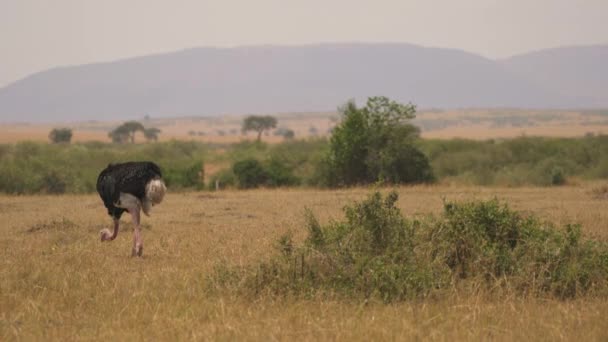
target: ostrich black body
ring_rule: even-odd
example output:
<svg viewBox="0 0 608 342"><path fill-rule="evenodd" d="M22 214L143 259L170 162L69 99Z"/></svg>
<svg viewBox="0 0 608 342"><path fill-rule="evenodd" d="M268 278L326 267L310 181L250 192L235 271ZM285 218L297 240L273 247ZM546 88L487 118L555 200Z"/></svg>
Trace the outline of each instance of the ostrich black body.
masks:
<svg viewBox="0 0 608 342"><path fill-rule="evenodd" d="M154 162L127 162L125 163L111 164L99 174L97 181L97 190L107 209L110 216L119 219L126 209L114 206L120 200L120 193L130 194L142 201L146 195L146 186L151 180L163 178L160 169Z"/></svg>

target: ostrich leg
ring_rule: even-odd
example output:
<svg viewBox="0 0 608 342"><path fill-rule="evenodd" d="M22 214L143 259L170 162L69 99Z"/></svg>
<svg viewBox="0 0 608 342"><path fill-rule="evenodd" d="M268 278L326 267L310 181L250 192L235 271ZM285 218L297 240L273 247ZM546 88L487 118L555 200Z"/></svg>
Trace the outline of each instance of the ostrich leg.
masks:
<svg viewBox="0 0 608 342"><path fill-rule="evenodd" d="M103 229L100 233L101 237L101 241L110 241L114 240L117 236L119 229L119 219L113 217L114 227L113 233L110 233L109 229Z"/></svg>
<svg viewBox="0 0 608 342"><path fill-rule="evenodd" d="M141 257L143 252L143 242L141 233L140 220L140 208L139 207L135 208L130 208L129 211L132 216L132 219L134 227L134 237L133 245L132 256L137 256Z"/></svg>

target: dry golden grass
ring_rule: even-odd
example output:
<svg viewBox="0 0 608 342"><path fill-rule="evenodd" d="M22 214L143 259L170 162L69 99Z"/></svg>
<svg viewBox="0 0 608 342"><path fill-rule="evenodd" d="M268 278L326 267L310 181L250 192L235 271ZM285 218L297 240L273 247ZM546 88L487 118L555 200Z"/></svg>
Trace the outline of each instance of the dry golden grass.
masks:
<svg viewBox="0 0 608 342"><path fill-rule="evenodd" d="M297 239L303 237L304 207L311 208L322 221L342 217L341 209L346 204L365 197L370 190L359 188L339 191L301 190L272 190L170 193L162 204L154 209L151 218L144 217L144 258L129 257L132 238L130 219L125 215L121 232L113 243L100 243L98 232L112 223L97 195L32 196L0 196L0 340L235 340L398 340L421 339L444 340L606 340L605 318L608 314L608 299L580 299L569 301L545 299L475 296L461 297L456 293L439 298L390 305L339 301L279 299L266 297L253 300L226 294L209 295L205 290L205 279L215 264L246 265L268 256L277 237L288 229L294 231ZM607 240L608 201L595 198L592 193L597 183L555 188L491 188L436 186L399 188L399 206L406 215L421 215L440 212L443 199L502 198L519 210L530 211L556 223L580 222L586 234Z"/></svg>

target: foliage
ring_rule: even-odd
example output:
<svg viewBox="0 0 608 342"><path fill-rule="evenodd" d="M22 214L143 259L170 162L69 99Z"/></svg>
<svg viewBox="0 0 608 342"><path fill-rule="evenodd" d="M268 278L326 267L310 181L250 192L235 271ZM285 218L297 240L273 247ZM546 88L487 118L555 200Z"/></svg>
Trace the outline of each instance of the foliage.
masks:
<svg viewBox="0 0 608 342"><path fill-rule="evenodd" d="M257 137L257 141L260 141L262 133L276 127L277 123L277 119L272 116L262 116L252 115L245 118L243 122L242 131L245 132L250 131L254 131L258 133Z"/></svg>
<svg viewBox="0 0 608 342"><path fill-rule="evenodd" d="M143 132L146 139L146 140L151 141L158 141L158 135L161 131L160 129L152 127L153 128L145 128Z"/></svg>
<svg viewBox="0 0 608 342"><path fill-rule="evenodd" d="M238 187L244 189L262 186L274 187L299 185L300 181L293 173L291 169L280 160L275 158L271 159L266 163L262 163L255 159L250 158L236 162L233 166L233 172Z"/></svg>
<svg viewBox="0 0 608 342"><path fill-rule="evenodd" d="M49 134L49 138L52 143L69 143L71 142L72 134L72 130L68 128L54 128Z"/></svg>
<svg viewBox="0 0 608 342"><path fill-rule="evenodd" d="M589 179L608 179L608 135L599 135L594 137L572 138L521 137L513 139L477 141L460 139L446 140L422 140L419 145L430 159L433 171L437 178L452 182L481 185L505 185L510 186L533 185L549 186L557 182L562 184L566 182L566 177L574 176Z"/></svg>
<svg viewBox="0 0 608 342"><path fill-rule="evenodd" d="M477 279L489 286L506 286L522 294L540 295L544 293L550 293L561 298L570 298L586 294L591 291L606 291L608 287L608 246L601 242L582 238L580 226L569 224L559 229L532 216L525 217L494 200L483 202L457 203L446 203L444 217L430 229L427 235L428 251L450 268L454 276L460 279Z"/></svg>
<svg viewBox="0 0 608 342"><path fill-rule="evenodd" d="M293 174L293 170L279 159L273 158L267 164L265 168L267 173L268 177L266 185L271 187L290 186L294 186L299 185L300 179Z"/></svg>
<svg viewBox="0 0 608 342"><path fill-rule="evenodd" d="M270 175L281 176L283 168L289 171L297 181L285 184L282 180L265 182L260 186L290 185L327 186L334 170L327 160L332 145L324 139L286 141L279 144L267 144L255 141L223 145L190 141L186 142L171 141L152 144L137 144L117 145L98 142L63 144L48 144L29 142L13 144L0 144L0 192L10 193L66 192L71 193L94 192L96 176L108 163L132 160L152 160L163 166L184 174L195 162L202 161L214 165L232 165L237 161L252 158L258 160L268 174L273 163L280 163ZM578 138L539 138L523 137L505 140L474 141L458 139L450 140L419 140L414 144L429 157L434 175L443 182L463 184L517 186L528 185L539 185L546 186L567 181L568 177L576 177L583 180L608 179L608 136L598 135L592 137ZM387 165L396 165L401 155L409 156L409 161L415 165L417 152L390 152ZM200 181L195 185L185 177L174 177L173 187L200 187ZM231 168L222 172L222 185L231 186L236 184ZM415 179L423 176L405 173L398 173L404 179ZM389 176L393 173L389 168L383 175L385 181L397 181ZM425 170L422 166L407 170ZM420 154L421 165L426 159Z"/></svg>
<svg viewBox="0 0 608 342"><path fill-rule="evenodd" d="M184 188L191 188L202 189L204 186L204 171L203 162L200 160L196 160L179 164L170 164L165 167L163 177L165 180L167 186L174 186Z"/></svg>
<svg viewBox="0 0 608 342"><path fill-rule="evenodd" d="M365 107L359 108L352 102L347 103L341 110L343 117L342 122L334 128L330 143L330 149L326 157L319 166L318 174L320 183L330 186L346 186L373 183L379 181L391 183L407 183L428 182L433 180L433 175L427 157L414 145L420 133L416 127L407 122L415 116L415 107L411 105L403 105L384 97L370 97Z"/></svg>
<svg viewBox="0 0 608 342"><path fill-rule="evenodd" d="M560 229L533 217L526 217L495 200L459 203L446 201L442 217L419 220L404 217L396 205L398 197L394 191L385 196L376 191L364 201L345 207L345 220L322 225L310 211L306 215L307 237L303 243L296 245L290 232L277 240L275 255L270 259L244 269L230 271L232 284L240 284L237 290L250 295L291 295L302 297L325 295L364 299L375 298L388 302L417 298L455 289L483 289L490 292L507 291L516 295L533 296L553 295L559 298L571 298L593 293L608 293L608 245L597 241L583 238L579 225L567 225Z"/></svg>
<svg viewBox="0 0 608 342"><path fill-rule="evenodd" d="M166 143L120 146L102 143L48 144L25 142L12 145L0 145L0 192L9 193L75 193L94 192L96 179L100 171L110 163L138 160L153 160L160 166L168 185L172 188L200 187L203 183L201 162L208 153L205 145L197 143L172 141Z"/></svg>
<svg viewBox="0 0 608 342"><path fill-rule="evenodd" d="M109 133L108 135L112 140L112 142L117 143L124 143L128 141L134 144L135 140L135 133L139 131L140 132L145 132L144 126L140 123L136 121L128 121L119 126Z"/></svg>
<svg viewBox="0 0 608 342"><path fill-rule="evenodd" d="M244 159L246 160L237 161L233 166L233 172L237 181L238 187L242 189L254 188L259 186L263 184L267 181L268 177L266 171L258 160L254 159Z"/></svg>

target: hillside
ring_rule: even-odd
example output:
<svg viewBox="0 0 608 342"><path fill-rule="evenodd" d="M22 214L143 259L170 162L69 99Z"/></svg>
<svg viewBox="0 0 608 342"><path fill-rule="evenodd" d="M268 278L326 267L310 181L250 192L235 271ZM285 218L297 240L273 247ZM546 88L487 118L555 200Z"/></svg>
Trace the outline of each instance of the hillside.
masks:
<svg viewBox="0 0 608 342"><path fill-rule="evenodd" d="M595 106L599 107L608 105L608 46L589 46L585 47L568 47L544 50L516 56L500 61L508 70L529 83L563 96L576 97L579 106Z"/></svg>
<svg viewBox="0 0 608 342"><path fill-rule="evenodd" d="M257 46L222 49L216 48L199 48L158 55L146 56L113 62L57 68L35 74L0 89L0 121L61 121L138 118L148 115L154 117L205 116L223 114L330 111L352 97L360 101L369 96L382 94L404 102L410 101L421 107L447 108L470 107L512 107L533 108L608 107L608 99L605 91L608 87L608 78L592 70L606 71L604 59L596 58L578 63L579 54L574 53L568 61L571 68L536 69L535 64L548 65L542 60L555 60L551 51L499 61L494 61L464 51L423 47L406 44L324 44L291 47L271 46ZM572 85L555 86L556 80L563 83L573 79ZM576 73L580 66L586 72Z"/></svg>

